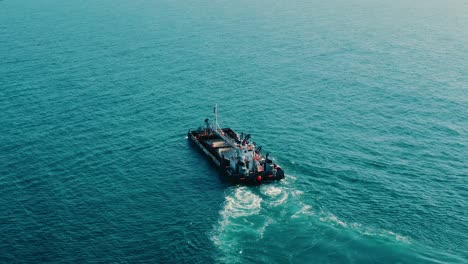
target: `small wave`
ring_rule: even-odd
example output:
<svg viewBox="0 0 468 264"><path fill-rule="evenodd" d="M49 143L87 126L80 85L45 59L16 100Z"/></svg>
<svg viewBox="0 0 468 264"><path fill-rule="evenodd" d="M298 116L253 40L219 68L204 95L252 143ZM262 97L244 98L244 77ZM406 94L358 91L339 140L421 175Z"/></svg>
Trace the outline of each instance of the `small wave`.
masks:
<svg viewBox="0 0 468 264"><path fill-rule="evenodd" d="M268 218L265 222L263 226L259 229L259 233L260 237L259 239L262 239L264 236L265 231L268 226L272 223L273 223L273 219L272 218Z"/></svg>
<svg viewBox="0 0 468 264"><path fill-rule="evenodd" d="M301 209L292 215L291 218L298 218L302 215L310 216L315 214L314 213L312 210L312 206L306 204L302 204L302 205Z"/></svg>
<svg viewBox="0 0 468 264"><path fill-rule="evenodd" d="M395 240L409 244L410 242L410 241L409 237L404 236L393 232L391 231L385 230L381 230L384 232L381 234L386 235L388 235L395 238Z"/></svg>
<svg viewBox="0 0 468 264"><path fill-rule="evenodd" d="M348 226L349 225L345 222L339 219L334 215L330 213L325 216L319 217L320 221L325 222L327 222L338 225L342 227L347 228Z"/></svg>
<svg viewBox="0 0 468 264"><path fill-rule="evenodd" d="M302 195L303 193L303 191L295 190L291 192L294 197L298 197Z"/></svg>
<svg viewBox="0 0 468 264"><path fill-rule="evenodd" d="M326 213L319 217L319 220L327 223L354 231L362 235L368 236L379 237L390 238L395 241L402 242L407 244L411 243L410 238L396 233L395 232L383 229L379 229L367 227L365 227L358 223L347 223L331 213Z"/></svg>
<svg viewBox="0 0 468 264"><path fill-rule="evenodd" d="M286 174L284 178L281 182L282 183L287 185L292 183L293 182L297 180L297 177L296 177L292 175Z"/></svg>

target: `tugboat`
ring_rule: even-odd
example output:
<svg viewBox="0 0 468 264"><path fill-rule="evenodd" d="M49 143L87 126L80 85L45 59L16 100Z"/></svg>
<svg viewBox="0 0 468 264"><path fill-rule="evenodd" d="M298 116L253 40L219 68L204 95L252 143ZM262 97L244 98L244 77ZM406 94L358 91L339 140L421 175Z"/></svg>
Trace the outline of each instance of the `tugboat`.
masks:
<svg viewBox="0 0 468 264"><path fill-rule="evenodd" d="M205 119L205 127L200 127L196 130L188 130L188 139L205 154L212 163L219 168L228 181L235 183L248 184L260 184L260 183L283 179L285 174L283 169L271 160L268 153L264 157L261 153L262 146L256 147L254 143L249 141L251 138L250 134L241 133L239 134L230 128L221 128L218 123L218 112L217 105L214 106L215 123L212 125L209 119Z"/></svg>

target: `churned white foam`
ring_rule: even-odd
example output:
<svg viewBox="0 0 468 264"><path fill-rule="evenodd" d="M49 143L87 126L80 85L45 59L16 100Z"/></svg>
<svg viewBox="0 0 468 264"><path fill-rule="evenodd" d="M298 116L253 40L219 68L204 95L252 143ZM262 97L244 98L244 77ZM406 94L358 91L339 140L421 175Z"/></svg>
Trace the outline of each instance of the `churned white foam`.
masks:
<svg viewBox="0 0 468 264"><path fill-rule="evenodd" d="M279 197L275 200L270 201L269 204L270 205L274 207L275 207L279 206L283 204L287 201L288 197L288 194L286 193L281 194L283 195L277 196Z"/></svg>
<svg viewBox="0 0 468 264"><path fill-rule="evenodd" d="M226 202L221 214L224 217L231 218L235 217L246 216L256 214L260 211L261 207L262 198L251 191L246 186L235 188L234 195L228 195L226 198Z"/></svg>
<svg viewBox="0 0 468 264"><path fill-rule="evenodd" d="M225 202L223 207L220 211L220 219L214 229L212 235L212 240L219 250L221 254L218 261L220 263L238 263L243 252L246 243L250 240L261 239L266 229L271 222L267 217L260 215L262 208L262 197L256 193L254 188L244 186L239 187L229 188L226 192Z"/></svg>
<svg viewBox="0 0 468 264"><path fill-rule="evenodd" d="M266 202L269 205L275 207L285 203L286 202L288 197L288 193L286 189L283 189L279 187L271 185L265 185L267 186L262 186L261 189L262 194L266 196L267 197Z"/></svg>
<svg viewBox="0 0 468 264"><path fill-rule="evenodd" d="M231 238L229 235L230 232L238 232L238 228L243 228L239 221L245 220L246 217L258 214L261 209L262 198L258 195L254 193L246 186L242 186L234 189L229 189L225 199L226 199L223 207L220 212L221 219L219 220L218 225L215 229L212 239L216 245L226 247L224 246L231 247L235 241L235 237Z"/></svg>
<svg viewBox="0 0 468 264"><path fill-rule="evenodd" d="M273 197L278 195L281 194L282 190L281 188L271 185L262 186L261 191L263 194L268 196Z"/></svg>

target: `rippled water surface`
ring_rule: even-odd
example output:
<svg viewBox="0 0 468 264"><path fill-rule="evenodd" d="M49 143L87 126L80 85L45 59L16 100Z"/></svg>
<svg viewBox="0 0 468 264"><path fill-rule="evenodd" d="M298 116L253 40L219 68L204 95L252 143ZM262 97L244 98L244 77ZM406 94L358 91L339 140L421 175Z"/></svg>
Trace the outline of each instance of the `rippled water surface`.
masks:
<svg viewBox="0 0 468 264"><path fill-rule="evenodd" d="M110 1L0 0L0 263L87 263L467 263L468 223L468 1L399 1L363 0L301 1L199 1L119 0ZM248 132L288 172L285 181L254 187L232 186L219 180L218 173L187 141L186 132L210 116L214 102L219 104L221 125Z"/></svg>

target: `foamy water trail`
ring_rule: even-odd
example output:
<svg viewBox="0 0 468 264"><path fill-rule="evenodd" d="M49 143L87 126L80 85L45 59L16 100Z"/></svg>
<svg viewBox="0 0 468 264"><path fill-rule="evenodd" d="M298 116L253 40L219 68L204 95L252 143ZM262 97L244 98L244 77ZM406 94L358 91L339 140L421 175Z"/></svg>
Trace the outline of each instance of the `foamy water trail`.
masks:
<svg viewBox="0 0 468 264"><path fill-rule="evenodd" d="M410 238L388 230L365 227L358 223L349 223L333 214L322 209L318 210L312 205L305 202L302 196L303 192L297 189L294 183L296 179L295 177L287 176L285 181L263 185L259 187L237 186L231 187L226 190L225 202L219 213L220 219L214 227L211 238L219 252L218 263L239 263L244 262L252 247L257 249L259 245L271 243L275 234L268 230L281 230L281 225L287 225L300 233L304 229L314 230L325 224L325 228L330 227L351 231L359 236L381 237L389 240L410 243Z"/></svg>
<svg viewBox="0 0 468 264"><path fill-rule="evenodd" d="M237 254L242 254L243 246L242 248L240 237L257 235L261 237L265 229L268 224L262 224L255 220L255 216L258 215L261 209L262 198L256 194L247 186L229 188L226 192L226 199L223 207L220 213L220 219L217 226L215 228L212 237L213 242L217 246L221 253L221 254L218 260L221 263L234 263L238 262Z"/></svg>
<svg viewBox="0 0 468 264"><path fill-rule="evenodd" d="M289 181L285 181L267 184L257 187L237 186L227 189L223 208L220 211L220 218L212 233L212 240L219 250L220 254L218 261L221 263L236 263L241 262L248 249L246 245L258 244L262 243L269 228L276 225L281 222L287 221L296 211L300 211L304 205L300 204L295 206L298 197L298 192L291 188L291 183L296 178L290 178Z"/></svg>

